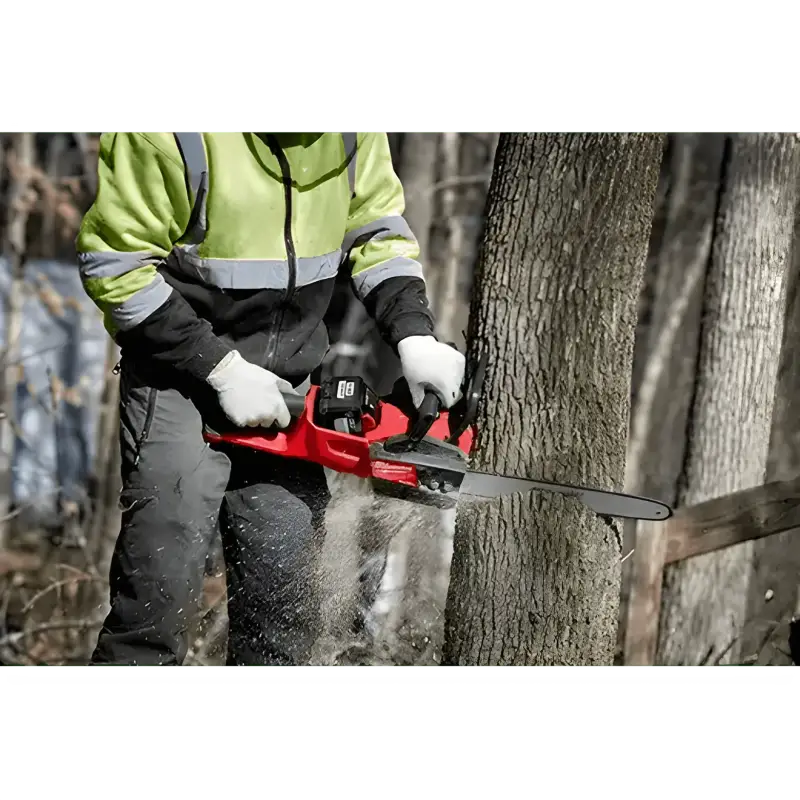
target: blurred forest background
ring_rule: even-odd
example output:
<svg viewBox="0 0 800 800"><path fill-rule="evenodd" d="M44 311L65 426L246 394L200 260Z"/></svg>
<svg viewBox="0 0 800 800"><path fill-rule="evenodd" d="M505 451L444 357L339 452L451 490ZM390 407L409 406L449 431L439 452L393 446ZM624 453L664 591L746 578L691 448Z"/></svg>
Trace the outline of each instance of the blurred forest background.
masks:
<svg viewBox="0 0 800 800"><path fill-rule="evenodd" d="M668 134L660 165L635 341L625 488L681 507L775 480L794 479L800 464L800 385L793 355L800 330L800 305L797 301L797 136ZM73 252L77 227L95 192L98 134L68 133L0 133L0 212L3 364L0 511L0 664L79 664L87 661L107 607L107 568L119 525L116 350L105 334L98 312L83 293ZM327 516L325 631L317 657L322 664L440 664L456 513L374 496L364 481L330 474L334 497ZM622 573L616 663L638 663L634 644L625 644L629 625L640 625L633 603L653 603L660 618L657 663L791 664L791 624L800 603L800 537L790 530L671 564L655 553L646 527L627 524L621 541ZM406 195L407 219L419 240L440 338L464 346L499 133L396 133L389 138ZM343 279L328 315L333 344L325 366L329 374L361 373L378 392L389 390L400 368ZM197 620L187 664L210 665L224 662L226 619L223 568L217 552L208 559L204 608ZM734 325L762 332L754 359L736 352L708 361L714 345L706 320L715 313ZM729 417L703 420L700 401L722 363L736 373ZM653 563L660 572L667 564L655 601L630 590ZM768 253L762 283L746 277L754 253ZM732 280L742 291L720 294L716 289ZM710 439L701 459L696 442Z"/></svg>

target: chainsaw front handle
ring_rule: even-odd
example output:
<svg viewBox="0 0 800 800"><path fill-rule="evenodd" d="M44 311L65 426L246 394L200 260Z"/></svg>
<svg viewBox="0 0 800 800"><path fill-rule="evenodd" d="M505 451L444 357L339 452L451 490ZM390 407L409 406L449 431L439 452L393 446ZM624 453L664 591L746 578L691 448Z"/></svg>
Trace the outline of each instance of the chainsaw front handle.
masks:
<svg viewBox="0 0 800 800"><path fill-rule="evenodd" d="M441 407L441 402L438 396L435 392L427 391L424 396L423 400L417 410L414 421L408 436L410 443L417 444L427 435L434 422L438 419Z"/></svg>
<svg viewBox="0 0 800 800"><path fill-rule="evenodd" d="M438 395L431 391L427 391L414 416L414 421L408 435L408 443L412 446L418 444L428 433L434 422L439 418L442 408L442 403ZM480 363L478 380L466 379L462 388L462 399L455 405L454 410L460 406L464 406L464 411L460 415L456 410L456 416L462 417L459 424L460 429L449 437L448 442L453 443L457 441L475 416L475 406L477 402L477 395L481 390L486 359L485 355L479 359ZM454 342L447 342L448 346L458 350Z"/></svg>

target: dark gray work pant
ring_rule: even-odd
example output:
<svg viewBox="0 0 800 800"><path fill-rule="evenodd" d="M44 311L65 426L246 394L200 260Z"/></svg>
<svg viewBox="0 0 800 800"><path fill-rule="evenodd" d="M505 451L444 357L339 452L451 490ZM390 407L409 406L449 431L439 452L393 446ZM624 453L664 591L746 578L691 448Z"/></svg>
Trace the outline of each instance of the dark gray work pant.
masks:
<svg viewBox="0 0 800 800"><path fill-rule="evenodd" d="M146 366L123 362L120 384L123 519L110 570L111 609L100 634L91 662L135 665L174 665L183 663L188 649L188 632L202 596L205 559L217 530L221 531L228 583L228 664L305 664L320 625L319 560L323 537L323 517L330 496L322 467L313 464L275 457L242 448L214 449L202 440L203 419L218 424L220 413L214 392L204 385L178 386Z"/></svg>

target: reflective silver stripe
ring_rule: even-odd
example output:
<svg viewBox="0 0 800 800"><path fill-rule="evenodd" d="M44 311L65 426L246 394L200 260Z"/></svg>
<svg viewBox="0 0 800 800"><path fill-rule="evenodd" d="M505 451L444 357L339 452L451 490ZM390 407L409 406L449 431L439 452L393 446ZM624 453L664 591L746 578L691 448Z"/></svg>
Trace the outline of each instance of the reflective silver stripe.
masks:
<svg viewBox="0 0 800 800"><path fill-rule="evenodd" d="M342 133L346 158L348 166L348 178L351 195L355 193L356 170L357 164L357 133Z"/></svg>
<svg viewBox="0 0 800 800"><path fill-rule="evenodd" d="M166 302L173 290L161 275L157 274L154 280L149 284L136 292L127 300L111 308L111 318L119 330L126 330L135 326L143 321Z"/></svg>
<svg viewBox="0 0 800 800"><path fill-rule="evenodd" d="M396 257L355 274L352 279L355 290L359 298L363 300L377 285L390 278L397 277L416 277L425 280L421 265L415 260L405 257Z"/></svg>
<svg viewBox="0 0 800 800"><path fill-rule="evenodd" d="M187 190L192 208L189 223L185 232L183 238L191 243L198 244L204 240L207 227L206 210L206 201L208 190L208 163L202 136L199 132L173 133L184 164L186 178Z"/></svg>
<svg viewBox="0 0 800 800"><path fill-rule="evenodd" d="M379 240L396 237L402 238L413 242L417 241L406 220L400 215L383 217L352 231L345 236L342 247L343 252L347 252L358 238L369 233L376 232L369 240Z"/></svg>
<svg viewBox="0 0 800 800"><path fill-rule="evenodd" d="M78 253L78 259L79 271L82 279L89 279L118 277L139 268L157 263L163 258L149 251L123 252L107 251L105 252L84 252Z"/></svg>
<svg viewBox="0 0 800 800"><path fill-rule="evenodd" d="M284 289L288 286L289 272L288 260L278 259L257 259L243 260L235 259L203 258L197 255L194 247L180 247L184 256L178 261L184 273L209 285L222 289ZM297 259L297 277L296 286L301 287L335 277L341 261L341 251L337 250L330 253L313 257L302 257Z"/></svg>

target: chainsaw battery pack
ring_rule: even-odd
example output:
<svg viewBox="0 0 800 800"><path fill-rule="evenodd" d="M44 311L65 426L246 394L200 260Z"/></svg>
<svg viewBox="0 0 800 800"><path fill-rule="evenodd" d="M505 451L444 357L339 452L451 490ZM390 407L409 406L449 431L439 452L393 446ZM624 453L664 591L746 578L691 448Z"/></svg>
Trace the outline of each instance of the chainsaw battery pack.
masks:
<svg viewBox="0 0 800 800"><path fill-rule="evenodd" d="M320 387L315 413L315 421L318 426L329 429L351 434L360 434L373 429L380 422L378 398L361 377L335 377L324 381Z"/></svg>

